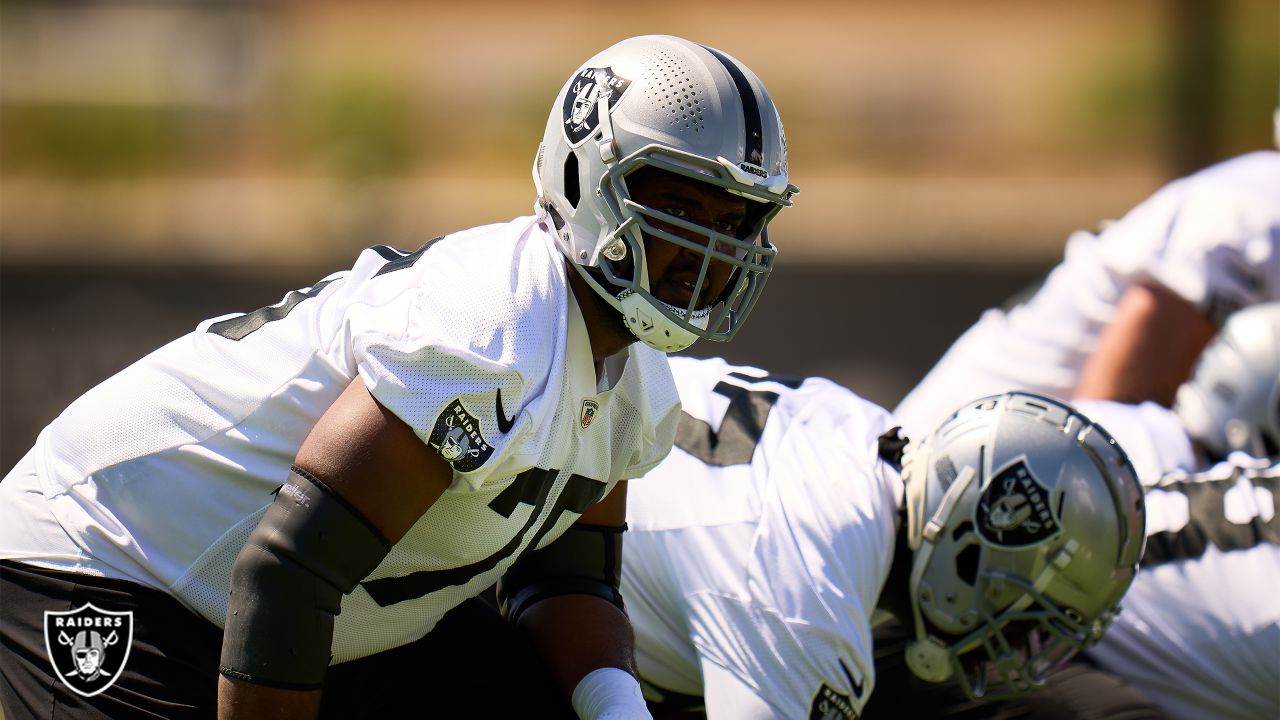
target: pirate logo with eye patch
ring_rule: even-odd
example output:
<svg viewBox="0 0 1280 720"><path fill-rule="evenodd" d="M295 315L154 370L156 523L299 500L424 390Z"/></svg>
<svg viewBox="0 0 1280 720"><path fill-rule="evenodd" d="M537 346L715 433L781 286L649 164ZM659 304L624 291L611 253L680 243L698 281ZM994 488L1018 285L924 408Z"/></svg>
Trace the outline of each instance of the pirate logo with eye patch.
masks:
<svg viewBox="0 0 1280 720"><path fill-rule="evenodd" d="M994 544L1010 547L1024 547L1039 543L1055 535L1061 527L1051 502L1050 491L1031 471L1024 458L1020 458L996 473L985 488L975 511L975 525L982 537Z"/></svg>
<svg viewBox="0 0 1280 720"><path fill-rule="evenodd" d="M609 106L615 105L631 85L631 80L618 76L612 68L583 68L572 79L562 105L563 125L566 136L571 146L576 146L593 134L600 124L599 107L606 101Z"/></svg>

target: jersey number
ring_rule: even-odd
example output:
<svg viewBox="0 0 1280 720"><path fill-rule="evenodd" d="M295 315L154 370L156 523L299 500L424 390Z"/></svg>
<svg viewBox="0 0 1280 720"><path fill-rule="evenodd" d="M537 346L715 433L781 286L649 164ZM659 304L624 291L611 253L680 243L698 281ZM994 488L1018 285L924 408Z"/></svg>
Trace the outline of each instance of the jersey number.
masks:
<svg viewBox="0 0 1280 720"><path fill-rule="evenodd" d="M1163 490L1175 490L1187 495L1190 520L1177 531L1163 531L1149 536L1141 562L1142 567L1201 557L1210 543L1222 551L1245 549L1264 543L1280 544L1280 513L1273 513L1269 520L1255 515L1246 523L1231 522L1225 515L1225 500L1227 492L1240 487L1234 478L1229 480L1178 482L1159 488ZM1269 490L1273 502L1280 506L1280 476L1252 477L1249 489L1254 492L1260 487Z"/></svg>
<svg viewBox="0 0 1280 720"><path fill-rule="evenodd" d="M721 467L749 464L762 435L767 416L780 396L776 392L751 389L721 381L712 389L716 393L729 398L730 402L718 432L713 431L709 424L682 411L675 440L677 447L708 465ZM803 378L783 375L770 375L755 377L735 372L729 376L751 383L774 382L795 390L803 382Z"/></svg>
<svg viewBox="0 0 1280 720"><path fill-rule="evenodd" d="M489 503L489 509L508 519L519 504L532 506L528 519L507 544L486 558L468 565L440 570L420 571L401 576L366 581L361 584L378 605L384 607L425 596L449 586L463 585L475 577L490 570L515 553L541 514L560 471L534 468L517 475L511 483ZM575 474L570 476L547 517L525 546L527 551L534 549L542 539L557 523L565 511L582 514L602 497L606 484Z"/></svg>
<svg viewBox="0 0 1280 720"><path fill-rule="evenodd" d="M232 318L211 324L206 331L238 342L268 323L287 317L298 304L307 299L318 296L334 279L320 281L309 288L290 291L281 302ZM432 244L441 238L434 238L412 253L406 253L387 246L374 246L372 249L387 260L374 277L412 266Z"/></svg>

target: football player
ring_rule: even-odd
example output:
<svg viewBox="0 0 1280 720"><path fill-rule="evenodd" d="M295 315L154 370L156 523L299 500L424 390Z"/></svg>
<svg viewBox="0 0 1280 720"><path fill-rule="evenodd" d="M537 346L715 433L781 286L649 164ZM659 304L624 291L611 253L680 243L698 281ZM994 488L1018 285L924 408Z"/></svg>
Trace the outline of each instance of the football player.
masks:
<svg viewBox="0 0 1280 720"><path fill-rule="evenodd" d="M1179 389L1174 410L1149 402L1133 405L1102 401L1078 401L1073 405L1106 428L1124 446L1146 491L1147 543L1140 570L1122 601L1119 619L1083 661L1049 677L1046 691L999 706L975 707L953 689L928 687L910 680L890 646L902 644L896 635L877 635L877 667L897 693L873 698L863 717L1043 718L1156 716L1178 718L1259 718L1280 716L1280 612L1272 596L1280 570L1280 522L1275 515L1280 492L1280 322L1280 303L1265 303L1234 313L1198 360L1193 377Z"/></svg>
<svg viewBox="0 0 1280 720"><path fill-rule="evenodd" d="M632 640L617 584L627 480L641 476L667 453L679 419L678 400L665 355L702 338L725 341L737 331L757 300L775 253L765 227L793 194L780 115L758 77L725 52L666 35L625 39L591 58L570 76L555 101L533 166L538 198L532 215L443 236L409 253L378 245L361 253L352 267L288 294L275 306L211 319L89 391L52 422L0 486L0 552L4 601L1 697L10 716L127 717L234 717L406 717L423 713L549 717L572 707L582 718L646 716L632 669ZM134 613L128 670L99 695L75 695L53 677L40 635L43 613L87 603L104 611ZM508 624L492 622L472 596L501 578ZM544 692L539 661L523 661L526 634L550 673Z"/></svg>
<svg viewBox="0 0 1280 720"><path fill-rule="evenodd" d="M908 443L900 474L901 443L885 410L824 379L778 376L717 360L673 359L671 364L683 404L675 450L632 491L626 518L630 527L622 586L637 637L637 665L656 717L695 709L710 718L852 718L858 716L874 687L873 622L895 615L911 630L906 660L915 674L932 681L956 680L969 696L992 699L1031 691L1050 670L1099 638L1135 571L1143 540L1142 493L1124 452L1101 429L1065 405L1032 394L1012 393L968 404L928 437Z"/></svg>
<svg viewBox="0 0 1280 720"><path fill-rule="evenodd" d="M1148 399L1168 407L1201 351L1230 312L1255 303L1280 300L1280 166L1280 152L1260 151L1232 159L1171 183L1096 235L1081 231L1068 238L1064 260L1052 270L1033 294L1007 309L990 309L952 345L924 379L893 410L908 436L931 428L967 396L1020 389L1065 399L1098 398L1137 404Z"/></svg>

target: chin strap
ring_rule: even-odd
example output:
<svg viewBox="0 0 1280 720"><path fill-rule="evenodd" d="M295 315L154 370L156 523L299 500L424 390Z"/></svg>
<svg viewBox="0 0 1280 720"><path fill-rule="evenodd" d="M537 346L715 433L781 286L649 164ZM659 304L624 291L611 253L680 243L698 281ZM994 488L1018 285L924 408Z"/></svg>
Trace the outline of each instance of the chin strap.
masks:
<svg viewBox="0 0 1280 720"><path fill-rule="evenodd" d="M905 656L908 667L920 678L930 682L944 682L952 676L953 670L949 648L927 633L919 598L924 574L929 565L936 547L935 542L946 526L946 521L953 508L977 476L976 470L971 466L966 466L947 490L937 509L923 526L915 554L909 587L915 638L907 643Z"/></svg>

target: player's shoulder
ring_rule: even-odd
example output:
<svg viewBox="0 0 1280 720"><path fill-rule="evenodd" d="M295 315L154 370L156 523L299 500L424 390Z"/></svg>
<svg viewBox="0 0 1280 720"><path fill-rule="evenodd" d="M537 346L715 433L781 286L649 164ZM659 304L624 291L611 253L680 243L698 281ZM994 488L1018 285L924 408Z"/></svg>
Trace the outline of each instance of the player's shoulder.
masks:
<svg viewBox="0 0 1280 720"><path fill-rule="evenodd" d="M1280 225L1280 177L1280 152L1260 151L1236 157L1213 165L1174 182L1160 193L1176 212L1176 221L1170 232L1213 239L1219 241L1222 237L1266 235L1268 229Z"/></svg>
<svg viewBox="0 0 1280 720"><path fill-rule="evenodd" d="M768 371L754 366L733 364L720 357L697 358L686 356L670 357L670 367L682 397L715 392L717 387L733 386L759 390L786 399L797 406L826 403L847 404L885 412L882 408L859 396L853 391L826 378Z"/></svg>
<svg viewBox="0 0 1280 720"><path fill-rule="evenodd" d="M1209 166L1187 177L1191 183L1220 185L1235 188L1246 189L1252 186L1280 188L1280 151L1264 150L1249 153L1231 158Z"/></svg>
<svg viewBox="0 0 1280 720"><path fill-rule="evenodd" d="M862 397L852 390L824 377L774 373L749 365L735 365L722 358L704 358L677 357L671 359L671 367L682 403L689 414L705 419L721 415L736 402L743 410L768 408L768 418L776 424L792 425L798 423L807 425L810 435L840 434L845 436L856 435L863 439L872 439L883 432L890 421L888 411L879 405Z"/></svg>

